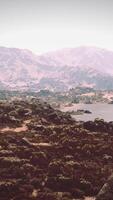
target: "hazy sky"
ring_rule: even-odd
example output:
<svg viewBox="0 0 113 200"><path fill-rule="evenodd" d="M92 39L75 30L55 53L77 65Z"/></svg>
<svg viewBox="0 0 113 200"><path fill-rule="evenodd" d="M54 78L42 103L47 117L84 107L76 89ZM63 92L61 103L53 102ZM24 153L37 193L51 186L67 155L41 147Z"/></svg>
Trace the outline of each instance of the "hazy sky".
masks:
<svg viewBox="0 0 113 200"><path fill-rule="evenodd" d="M113 50L113 0L0 0L0 46L23 48L31 49L33 51L37 53L45 52L61 48L70 47L75 47L83 45L92 46L96 46Z"/></svg>

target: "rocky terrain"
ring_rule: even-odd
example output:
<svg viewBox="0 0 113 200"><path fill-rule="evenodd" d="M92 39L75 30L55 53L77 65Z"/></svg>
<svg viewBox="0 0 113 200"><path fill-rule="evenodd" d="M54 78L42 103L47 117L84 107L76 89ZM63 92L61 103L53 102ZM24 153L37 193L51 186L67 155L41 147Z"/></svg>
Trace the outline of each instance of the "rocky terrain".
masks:
<svg viewBox="0 0 113 200"><path fill-rule="evenodd" d="M113 172L113 122L108 123L101 120L96 120L93 122L76 122L67 114L57 110L55 110L48 104L37 99L34 98L29 101L1 101L0 104L0 200L73 200L91 199L85 197L95 197L98 193L108 178Z"/></svg>

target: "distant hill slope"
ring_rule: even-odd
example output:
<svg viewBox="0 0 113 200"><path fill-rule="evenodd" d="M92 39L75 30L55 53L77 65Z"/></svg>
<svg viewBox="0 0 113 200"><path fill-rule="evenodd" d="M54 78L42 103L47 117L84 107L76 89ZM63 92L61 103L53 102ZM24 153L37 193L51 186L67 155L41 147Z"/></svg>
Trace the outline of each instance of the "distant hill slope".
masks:
<svg viewBox="0 0 113 200"><path fill-rule="evenodd" d="M62 91L74 87L78 85L88 85L97 89L113 89L113 52L103 49L92 47L87 47L69 48L47 53L39 56L32 53L31 51L14 48L10 48L0 47L0 89L19 90L32 90L36 91L42 89L48 89L54 91Z"/></svg>
<svg viewBox="0 0 113 200"><path fill-rule="evenodd" d="M104 49L93 47L88 47L82 46L84 47L72 48L67 48L60 50L55 51L53 52L47 53L39 57L39 58L43 64L50 66L69 66L78 67L78 66L83 68L88 67L90 67L96 70L100 70L102 73L104 69L104 72L108 73L113 74L113 52Z"/></svg>

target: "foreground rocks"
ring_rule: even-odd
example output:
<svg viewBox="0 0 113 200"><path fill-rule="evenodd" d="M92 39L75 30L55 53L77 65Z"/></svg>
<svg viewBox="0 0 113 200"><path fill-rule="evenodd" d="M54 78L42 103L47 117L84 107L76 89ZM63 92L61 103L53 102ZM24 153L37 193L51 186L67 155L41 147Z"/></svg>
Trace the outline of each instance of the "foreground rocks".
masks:
<svg viewBox="0 0 113 200"><path fill-rule="evenodd" d="M53 109L51 106L46 103L34 99L30 101L25 101L1 102L0 105L0 113L6 116L14 117L16 121L8 121L7 122L0 121L0 200L62 200L83 199L87 196L95 196L97 195L109 176L113 173L113 135L112 131L107 131L106 129L102 129L98 127L97 131L89 128L89 124L79 123L73 120L69 115ZM92 122L95 127L97 122ZM101 122L105 126L109 124ZM24 124L27 128L22 129ZM112 200L110 199L103 199L106 200ZM99 196L97 200L99 200Z"/></svg>
<svg viewBox="0 0 113 200"><path fill-rule="evenodd" d="M100 191L97 196L96 199L97 200L113 200L113 175L111 175Z"/></svg>
<svg viewBox="0 0 113 200"><path fill-rule="evenodd" d="M84 122L83 126L84 128L94 132L94 131L97 132L104 132L111 133L112 135L113 131L113 121L109 122L106 122L102 119L97 119L99 118L95 119L95 121L90 121Z"/></svg>

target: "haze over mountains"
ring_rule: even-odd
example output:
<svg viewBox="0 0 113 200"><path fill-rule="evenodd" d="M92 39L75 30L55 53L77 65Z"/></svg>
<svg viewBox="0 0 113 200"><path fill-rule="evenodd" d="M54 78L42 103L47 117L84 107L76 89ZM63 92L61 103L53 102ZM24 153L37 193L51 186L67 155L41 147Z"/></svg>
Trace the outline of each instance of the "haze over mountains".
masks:
<svg viewBox="0 0 113 200"><path fill-rule="evenodd" d="M53 91L62 91L67 90L78 85L83 85L93 87L96 89L113 89L113 52L104 49L93 47L86 47L82 47L74 48L68 48L59 50L41 55L37 55L28 50L24 50L20 49L0 47L0 89L19 90L31 90L36 91L42 89L49 89Z"/></svg>

